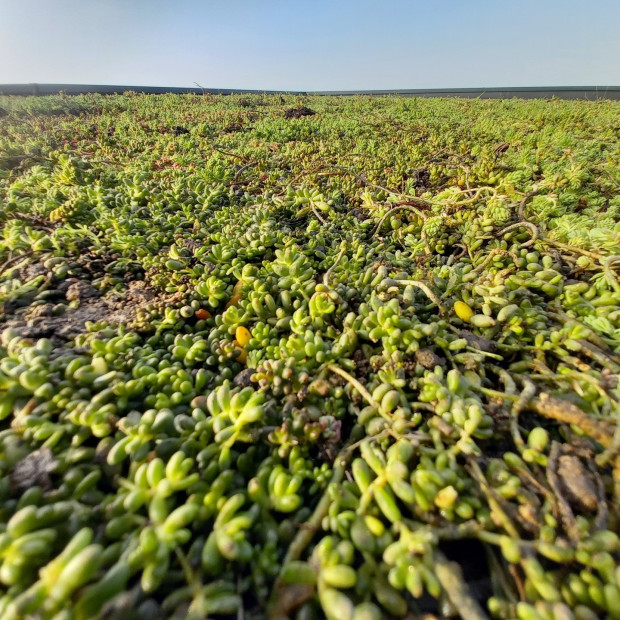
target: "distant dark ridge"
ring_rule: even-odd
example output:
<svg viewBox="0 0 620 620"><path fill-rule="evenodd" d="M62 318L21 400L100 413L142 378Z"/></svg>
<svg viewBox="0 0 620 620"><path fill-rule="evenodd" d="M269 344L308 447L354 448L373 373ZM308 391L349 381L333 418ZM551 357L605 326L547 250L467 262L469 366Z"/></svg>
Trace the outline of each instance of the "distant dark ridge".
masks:
<svg viewBox="0 0 620 620"><path fill-rule="evenodd" d="M235 89L206 89L199 88L143 86L97 85L71 84L43 84L31 83L29 84L0 84L0 95L40 96L55 95L62 92L69 95L76 95L93 93L102 94L120 94L131 91L136 93L153 94L219 94L225 95L234 94L278 94L284 91L247 90Z"/></svg>
<svg viewBox="0 0 620 620"><path fill-rule="evenodd" d="M222 95L239 94L280 94L350 96L358 95L377 96L385 96L392 95L412 97L447 97L497 99L521 98L526 99L548 99L552 98L593 100L602 99L620 100L620 86L580 86L473 88L435 89L362 90L352 91L292 91L168 87L64 84L0 84L0 95L36 96L55 95L62 92L69 95L75 95L92 93L103 94L119 94L129 91L147 94L218 94Z"/></svg>

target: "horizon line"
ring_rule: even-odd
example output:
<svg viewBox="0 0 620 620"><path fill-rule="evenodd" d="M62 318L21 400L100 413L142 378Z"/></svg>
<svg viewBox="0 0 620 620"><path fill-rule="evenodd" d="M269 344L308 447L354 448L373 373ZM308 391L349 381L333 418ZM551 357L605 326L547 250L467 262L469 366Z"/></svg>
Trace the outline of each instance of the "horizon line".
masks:
<svg viewBox="0 0 620 620"><path fill-rule="evenodd" d="M151 86L139 85L89 84L68 83L64 84L31 82L25 83L0 84L0 95L11 96L46 96L64 93L68 95L93 94L120 94L131 91L143 94L219 94L223 95L238 94L264 94L310 96L350 96L361 95L372 96L395 95L429 97L446 95L488 98L502 98L501 95L508 96L530 95L526 98L549 98L555 96L559 98L587 98L589 94L597 98L620 99L620 85L561 86L463 87L455 88L397 89L297 90L273 89L257 89L190 87Z"/></svg>

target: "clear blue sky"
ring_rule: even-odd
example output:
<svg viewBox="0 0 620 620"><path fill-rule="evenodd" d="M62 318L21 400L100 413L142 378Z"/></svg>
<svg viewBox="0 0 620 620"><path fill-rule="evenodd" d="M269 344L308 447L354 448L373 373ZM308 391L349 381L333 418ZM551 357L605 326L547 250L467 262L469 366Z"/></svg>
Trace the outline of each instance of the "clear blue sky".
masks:
<svg viewBox="0 0 620 620"><path fill-rule="evenodd" d="M620 85L620 0L177 0L0 0L0 84L33 82L192 86L195 81L206 87L302 90L318 89L409 88L551 85Z"/></svg>

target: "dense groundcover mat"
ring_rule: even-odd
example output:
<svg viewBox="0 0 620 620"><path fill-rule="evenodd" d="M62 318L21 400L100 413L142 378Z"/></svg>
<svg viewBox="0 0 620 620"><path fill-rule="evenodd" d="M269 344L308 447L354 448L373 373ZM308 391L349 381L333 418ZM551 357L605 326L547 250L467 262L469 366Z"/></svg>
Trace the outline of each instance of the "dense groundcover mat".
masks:
<svg viewBox="0 0 620 620"><path fill-rule="evenodd" d="M583 620L620 617L618 372L620 368L620 103L483 101L272 96L147 96L0 98L0 615L8 619L308 618L359 619L457 617Z"/></svg>

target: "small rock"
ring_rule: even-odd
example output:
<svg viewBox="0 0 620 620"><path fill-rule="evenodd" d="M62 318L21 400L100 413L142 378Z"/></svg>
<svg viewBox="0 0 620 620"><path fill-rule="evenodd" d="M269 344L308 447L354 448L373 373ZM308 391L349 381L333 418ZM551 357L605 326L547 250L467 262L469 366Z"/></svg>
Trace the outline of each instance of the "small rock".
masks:
<svg viewBox="0 0 620 620"><path fill-rule="evenodd" d="M591 473L587 469L583 463L577 456L569 455L561 455L558 460L558 468L557 473L566 497L570 504L584 512L596 512L598 505L596 491L596 484Z"/></svg>
<svg viewBox="0 0 620 620"><path fill-rule="evenodd" d="M54 471L56 464L51 450L44 448L31 453L16 464L10 475L10 487L16 491L24 491L35 486L39 486L44 490L49 490L51 487L51 482L49 474Z"/></svg>
<svg viewBox="0 0 620 620"><path fill-rule="evenodd" d="M25 282L38 277L38 276L45 275L49 272L44 265L38 262L32 263L20 270L20 279Z"/></svg>
<svg viewBox="0 0 620 620"><path fill-rule="evenodd" d="M422 366L427 369L432 370L438 365L445 365L445 360L437 355L429 349L420 349L415 352L415 358L416 362Z"/></svg>
<svg viewBox="0 0 620 620"><path fill-rule="evenodd" d="M250 368L246 368L236 375L233 381L234 385L242 388L250 386L252 384L251 377L255 373L255 369Z"/></svg>
<svg viewBox="0 0 620 620"><path fill-rule="evenodd" d="M82 301L86 299L91 299L99 296L99 292L88 282L78 280L78 281L70 285L65 294L67 301L73 301L75 300Z"/></svg>
<svg viewBox="0 0 620 620"><path fill-rule="evenodd" d="M27 316L28 320L36 319L41 317L52 316L54 313L54 305L50 303L46 303L34 307L29 311Z"/></svg>
<svg viewBox="0 0 620 620"><path fill-rule="evenodd" d="M469 331L465 330L460 330L460 336L466 340L470 346L480 351L492 353L497 353L497 344L493 341L487 338L480 336L478 336Z"/></svg>

